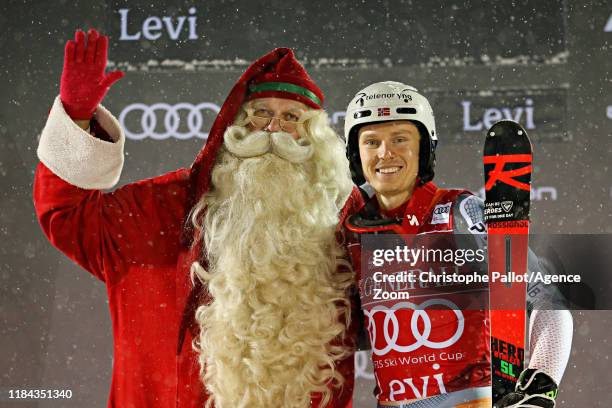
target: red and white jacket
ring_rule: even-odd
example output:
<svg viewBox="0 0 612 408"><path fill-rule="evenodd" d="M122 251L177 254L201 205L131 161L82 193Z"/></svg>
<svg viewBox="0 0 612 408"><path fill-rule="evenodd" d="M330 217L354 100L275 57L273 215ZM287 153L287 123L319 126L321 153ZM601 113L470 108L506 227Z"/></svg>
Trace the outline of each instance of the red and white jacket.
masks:
<svg viewBox="0 0 612 408"><path fill-rule="evenodd" d="M405 401L426 398L441 394L490 385L490 346L487 305L488 295L486 285L443 284L437 285L419 280L420 273L430 271L434 274L460 272L452 262L385 263L385 266L372 264L374 249L393 249L396 243L412 248L429 248L456 249L455 218L466 218L454 212L466 210L458 205L459 198L474 197L467 191L438 189L432 182L416 187L410 200L399 208L388 212L374 208L384 218L396 218L402 225L393 228L395 234L371 235L364 241L366 231L377 228L355 226L350 218L345 221L350 256L357 273L359 296L364 316L364 323L369 335L376 384L375 395L379 401ZM381 281L381 274L376 277L374 273L382 270L386 274L399 276L399 272L412 273L415 282L397 282ZM409 299L393 298L393 294L401 292L408 293ZM474 223L473 228L485 232L483 225ZM377 208L376 197L369 201ZM474 306L474 301L480 301L481 308Z"/></svg>

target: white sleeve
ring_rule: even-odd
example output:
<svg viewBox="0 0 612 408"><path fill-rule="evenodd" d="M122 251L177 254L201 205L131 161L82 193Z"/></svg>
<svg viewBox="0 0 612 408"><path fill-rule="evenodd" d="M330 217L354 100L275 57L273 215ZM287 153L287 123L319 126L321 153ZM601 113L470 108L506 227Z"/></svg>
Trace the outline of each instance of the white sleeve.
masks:
<svg viewBox="0 0 612 408"><path fill-rule="evenodd" d="M531 313L529 326L530 352L530 356L528 368L540 369L554 379L557 384L560 383L568 362L571 350L573 331L573 320L571 314L568 310L536 310Z"/></svg>

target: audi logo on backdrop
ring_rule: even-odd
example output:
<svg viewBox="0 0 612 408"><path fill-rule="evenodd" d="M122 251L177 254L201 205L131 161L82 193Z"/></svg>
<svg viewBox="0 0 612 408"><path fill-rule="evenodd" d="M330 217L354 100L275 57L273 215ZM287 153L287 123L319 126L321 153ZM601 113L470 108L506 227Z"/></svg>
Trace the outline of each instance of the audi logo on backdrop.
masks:
<svg viewBox="0 0 612 408"><path fill-rule="evenodd" d="M423 346L433 349L439 349L451 346L461 338L464 330L464 316L456 304L446 299L430 299L418 305L410 302L400 302L395 304L390 308L380 305L368 310L363 311L368 320L368 330L371 336L372 352L379 356L384 356L392 350L401 353L407 353L418 349ZM433 341L429 339L432 329L432 322L426 309L433 305L442 305L454 312L456 316L457 328L454 334L444 341ZM400 333L406 330L402 325L395 313L398 310L414 310L410 323L410 329L415 340L413 344L401 345L397 343ZM381 320L375 321L375 314L384 314L384 319L382 323L382 333L378 333L377 323L381 324ZM385 347L377 348L381 338L384 338ZM423 325L423 332L419 328L419 319Z"/></svg>
<svg viewBox="0 0 612 408"><path fill-rule="evenodd" d="M208 132L203 131L204 127L209 127L216 116L220 110L220 106L211 102L204 102L196 105L189 103L180 103L173 105L165 103L157 103L150 105L139 103L130 104L123 109L119 116L119 121L124 129L126 138L133 140L142 140L148 138L156 140L164 140L170 138L185 140L193 138L208 139ZM345 111L337 111L332 114L331 121L335 126L344 116ZM204 114L207 110L211 112L211 120L210 124L205 124ZM182 122L188 131L180 131ZM135 120L139 125L134 125ZM134 119L134 115L140 116Z"/></svg>
<svg viewBox="0 0 612 408"><path fill-rule="evenodd" d="M155 140L161 140L172 138L183 140L194 138L207 139L209 133L203 130L205 125L204 112L208 110L212 112L211 116L216 116L220 110L219 105L209 102L204 102L196 105L182 102L172 105L165 103L157 103L150 105L139 103L130 104L122 110L119 116L119 120L125 132L126 138L134 140L142 140L148 137ZM134 126L135 118L140 126ZM180 131L182 123L186 131Z"/></svg>

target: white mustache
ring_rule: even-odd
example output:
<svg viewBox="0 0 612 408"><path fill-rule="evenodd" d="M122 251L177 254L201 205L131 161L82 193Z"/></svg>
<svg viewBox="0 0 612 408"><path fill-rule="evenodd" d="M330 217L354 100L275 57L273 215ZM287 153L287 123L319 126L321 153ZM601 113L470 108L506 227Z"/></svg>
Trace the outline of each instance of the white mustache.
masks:
<svg viewBox="0 0 612 408"><path fill-rule="evenodd" d="M229 126L224 135L224 144L229 152L238 157L247 158L260 156L270 152L292 163L301 163L311 158L314 152L313 147L308 140L302 137L296 141L290 134L283 132L278 132L256 131L250 132L245 126Z"/></svg>

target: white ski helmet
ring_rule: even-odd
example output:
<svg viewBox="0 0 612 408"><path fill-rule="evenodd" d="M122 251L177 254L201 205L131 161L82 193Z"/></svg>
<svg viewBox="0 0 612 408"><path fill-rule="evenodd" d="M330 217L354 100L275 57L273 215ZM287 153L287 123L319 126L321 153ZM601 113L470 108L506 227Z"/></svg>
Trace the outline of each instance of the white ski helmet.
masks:
<svg viewBox="0 0 612 408"><path fill-rule="evenodd" d="M360 128L367 124L400 120L408 120L412 122L418 127L421 136L420 141L419 168L418 177L421 184L431 181L434 177L435 151L437 143L437 136L433 111L427 99L413 87L399 82L386 81L372 84L358 92L350 103L346 110L344 133L346 144L346 150L350 165L353 180L357 186L365 183L358 146L358 133Z"/></svg>

